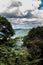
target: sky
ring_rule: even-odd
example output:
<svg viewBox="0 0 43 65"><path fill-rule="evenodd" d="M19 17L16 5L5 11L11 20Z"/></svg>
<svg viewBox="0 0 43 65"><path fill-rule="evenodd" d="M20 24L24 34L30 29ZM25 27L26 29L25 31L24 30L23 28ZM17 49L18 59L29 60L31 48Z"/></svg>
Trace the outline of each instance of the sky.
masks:
<svg viewBox="0 0 43 65"><path fill-rule="evenodd" d="M14 29L19 28L24 28L22 29L29 28L39 26L43 26L43 0L2 0L4 1L0 0L0 15L7 18L9 21L10 23L11 21L12 26Z"/></svg>
<svg viewBox="0 0 43 65"><path fill-rule="evenodd" d="M43 8L43 0L41 0L41 3L38 9L39 9Z"/></svg>

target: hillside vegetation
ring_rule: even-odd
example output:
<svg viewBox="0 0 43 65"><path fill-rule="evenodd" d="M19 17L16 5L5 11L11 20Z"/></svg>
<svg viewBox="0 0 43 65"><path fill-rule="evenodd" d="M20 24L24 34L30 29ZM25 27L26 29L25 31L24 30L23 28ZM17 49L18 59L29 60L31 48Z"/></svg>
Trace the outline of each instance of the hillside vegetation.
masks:
<svg viewBox="0 0 43 65"><path fill-rule="evenodd" d="M30 59L31 62L32 60L33 64L38 65L43 65L43 27L38 27L36 28L32 28L28 34L29 35L25 36L23 42L24 40L24 46L26 46L28 50L28 53L32 56L27 59ZM36 63L36 61L37 61L37 62Z"/></svg>
<svg viewBox="0 0 43 65"><path fill-rule="evenodd" d="M7 19L3 17L0 16L0 65L43 65L43 27L41 27L33 28L29 31L27 36L18 38L18 37L14 39L11 38L11 36L13 36L15 34L13 29L11 25ZM17 40L22 40L23 44L21 47L21 49L15 49L16 42L19 41ZM17 43L20 44L20 43L21 42ZM22 39L20 39L20 38L21 38Z"/></svg>

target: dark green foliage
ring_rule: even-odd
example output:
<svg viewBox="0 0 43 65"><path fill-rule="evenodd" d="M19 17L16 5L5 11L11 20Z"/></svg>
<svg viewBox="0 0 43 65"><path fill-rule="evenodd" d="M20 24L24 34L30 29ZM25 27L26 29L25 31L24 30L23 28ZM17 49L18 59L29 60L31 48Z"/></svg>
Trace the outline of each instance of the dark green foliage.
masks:
<svg viewBox="0 0 43 65"><path fill-rule="evenodd" d="M11 47L9 44L10 40L8 43L8 45L5 44L7 43L2 43L4 44L0 45L0 65L2 64L3 65L26 65L27 64L28 65L29 63L28 58L27 60L28 55L27 50L26 48L23 48L20 50L19 51L14 49L14 47ZM13 45L15 43L10 44ZM13 40L12 39L12 41L13 41Z"/></svg>
<svg viewBox="0 0 43 65"><path fill-rule="evenodd" d="M35 37L42 38L43 38L43 27L39 27L31 29L28 35L30 39L37 38Z"/></svg>
<svg viewBox="0 0 43 65"><path fill-rule="evenodd" d="M10 23L11 22L7 22L9 21L5 18L4 17L0 17L0 65L28 65L29 63L27 57L27 50L23 48L24 49L19 50L15 50L15 44L17 40L17 38L13 39L11 39L11 37L14 33L14 32Z"/></svg>
<svg viewBox="0 0 43 65"><path fill-rule="evenodd" d="M9 38L10 37L14 34L14 30L13 30L11 25L9 21L5 18L0 16L0 31L1 35L0 33L0 38L5 39Z"/></svg>
<svg viewBox="0 0 43 65"><path fill-rule="evenodd" d="M40 59L37 63L36 61L36 65L43 65L43 27L38 27L36 28L32 28L28 34L29 35L25 36L23 42L24 40L24 45L28 48L28 52L31 56L31 57L27 59L29 60L34 62L34 60L39 59ZM31 59L32 60L30 60L30 59Z"/></svg>
<svg viewBox="0 0 43 65"><path fill-rule="evenodd" d="M18 38L12 39L10 38L14 34L14 31L13 31L11 24L8 22L8 20L5 18L4 17L0 17L0 31L1 33L0 33L0 65L43 65L43 27L37 27L37 28L34 28L30 30L30 32L28 33L28 35L24 37L23 43L24 42L25 47L22 47L20 50L15 50L15 44L17 41ZM9 38L9 39L8 39ZM7 40L8 39L8 40Z"/></svg>

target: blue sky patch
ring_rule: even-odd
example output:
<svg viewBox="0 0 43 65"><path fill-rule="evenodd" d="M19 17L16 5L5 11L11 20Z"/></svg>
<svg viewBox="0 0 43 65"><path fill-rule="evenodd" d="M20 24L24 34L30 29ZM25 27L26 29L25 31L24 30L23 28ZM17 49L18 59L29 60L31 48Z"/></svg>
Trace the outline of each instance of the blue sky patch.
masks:
<svg viewBox="0 0 43 65"><path fill-rule="evenodd" d="M41 9L43 6L43 0L41 0L42 3L40 5L38 9Z"/></svg>

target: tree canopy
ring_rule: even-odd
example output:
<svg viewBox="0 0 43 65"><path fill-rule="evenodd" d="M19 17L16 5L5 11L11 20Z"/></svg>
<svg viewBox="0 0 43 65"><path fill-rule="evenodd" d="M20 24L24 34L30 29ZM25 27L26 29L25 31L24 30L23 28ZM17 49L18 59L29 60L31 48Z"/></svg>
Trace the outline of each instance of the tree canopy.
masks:
<svg viewBox="0 0 43 65"><path fill-rule="evenodd" d="M40 59L40 61L35 63L37 64L35 65L43 65L43 26L41 27L32 28L29 32L27 36L25 36L23 41L25 46L27 47L28 51L28 53L32 56L30 58L34 63L34 59L37 60L35 59Z"/></svg>
<svg viewBox="0 0 43 65"><path fill-rule="evenodd" d="M31 29L29 33L28 34L29 38L32 38L30 39L38 37L39 38L43 38L43 27L39 27Z"/></svg>
<svg viewBox="0 0 43 65"><path fill-rule="evenodd" d="M0 40L2 37L2 39L6 38L6 39L10 37L14 34L14 31L9 21L4 17L1 17L0 15Z"/></svg>

